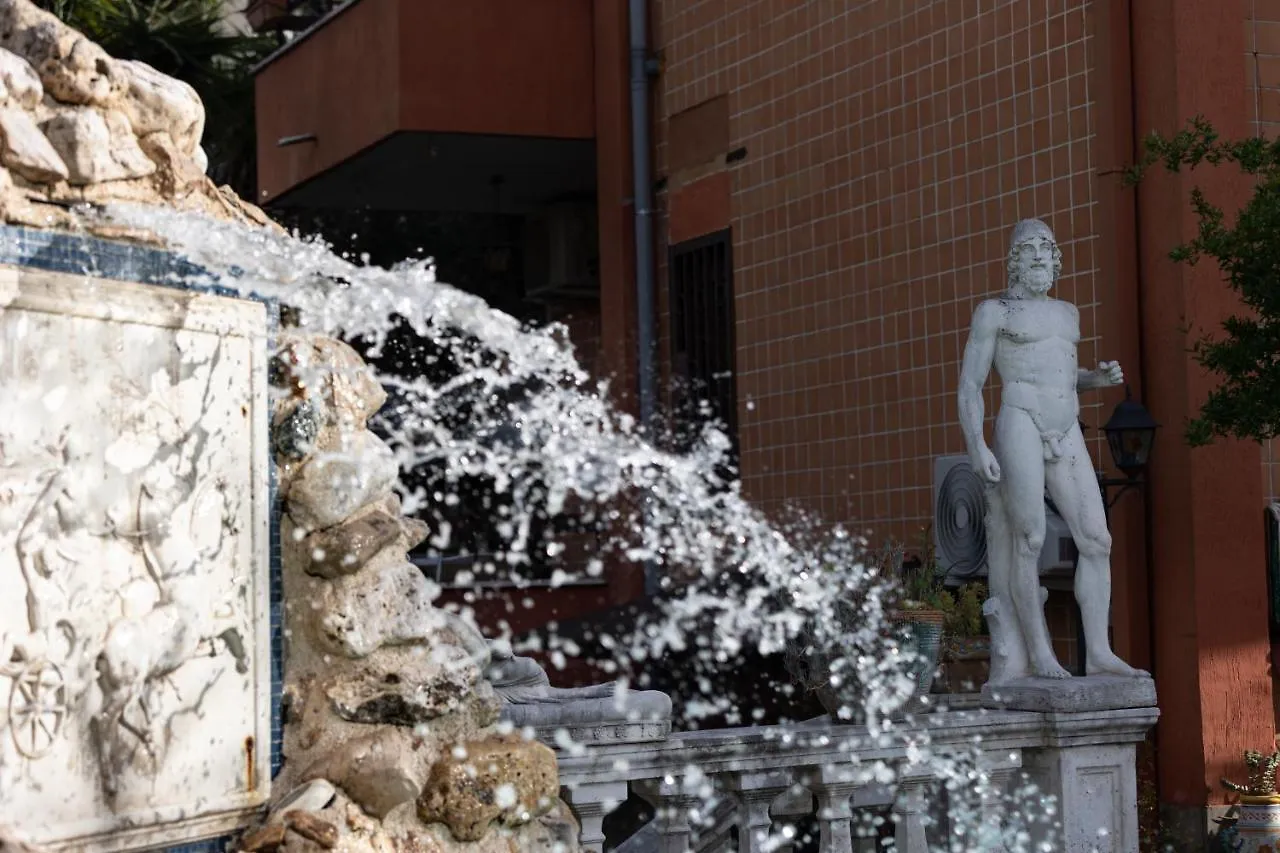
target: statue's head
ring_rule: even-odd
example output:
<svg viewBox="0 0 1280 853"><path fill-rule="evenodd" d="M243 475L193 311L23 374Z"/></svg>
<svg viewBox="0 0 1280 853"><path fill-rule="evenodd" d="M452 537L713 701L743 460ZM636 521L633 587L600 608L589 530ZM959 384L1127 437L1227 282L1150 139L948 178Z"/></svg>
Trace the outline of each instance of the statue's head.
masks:
<svg viewBox="0 0 1280 853"><path fill-rule="evenodd" d="M1061 252L1049 227L1039 219L1024 219L1014 227L1007 264L1009 292L1013 295L1043 295L1048 292L1060 274L1062 265Z"/></svg>

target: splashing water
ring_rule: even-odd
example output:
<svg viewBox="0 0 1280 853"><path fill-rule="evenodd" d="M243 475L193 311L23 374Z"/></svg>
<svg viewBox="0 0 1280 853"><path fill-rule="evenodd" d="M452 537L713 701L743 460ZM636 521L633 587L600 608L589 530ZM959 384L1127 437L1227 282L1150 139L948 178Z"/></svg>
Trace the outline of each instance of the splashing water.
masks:
<svg viewBox="0 0 1280 853"><path fill-rule="evenodd" d="M893 767L862 755L905 745L910 767L923 768L949 792L945 850L1051 850L1055 807L1030 784L1000 793L992 787L979 739L962 749L933 747L926 719L906 713L915 688L915 657L899 640L885 615L893 584L865 559L865 542L841 528L805 518L784 527L770 523L724 474L730 444L722 432L706 427L689 452L679 455L661 450L633 419L609 406L607 384L595 382L580 365L560 326L529 329L475 297L436 281L431 262L407 262L389 269L351 263L321 243L153 208L116 205L92 214L122 226L150 231L232 289L272 298L297 309L303 330L369 342L376 354L399 321L440 348L456 370L440 382L382 376L395 401L380 423L404 473L430 465L439 473L432 491L405 495L405 510L435 519L433 546L444 551L453 533L440 509L464 499L458 486L470 478L485 478L504 499L493 511L502 546L496 560L517 579L537 553L559 547L538 521L570 512L609 533L588 573L614 560L653 563L670 579L658 613L646 615L629 635L599 638L611 650L613 671L629 672L672 653L690 653L701 672L696 681L701 696L680 697L693 712L732 711L733 695L718 679L745 650L773 656L799 643L830 661L831 687L844 703L839 716L863 724L853 729L798 728L786 735L799 746L826 737L838 772L857 784L895 784ZM716 793L706 782L700 814L712 814Z"/></svg>

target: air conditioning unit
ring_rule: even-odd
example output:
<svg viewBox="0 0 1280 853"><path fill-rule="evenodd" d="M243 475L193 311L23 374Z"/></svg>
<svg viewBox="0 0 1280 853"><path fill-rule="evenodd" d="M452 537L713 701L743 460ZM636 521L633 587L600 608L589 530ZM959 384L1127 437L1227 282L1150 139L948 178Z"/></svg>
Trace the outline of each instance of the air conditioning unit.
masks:
<svg viewBox="0 0 1280 853"><path fill-rule="evenodd" d="M988 546L985 527L986 504L984 483L972 468L966 455L936 457L934 467L934 537L935 555L940 567L946 571L949 580L961 581L986 577ZM1078 553L1066 523L1046 499L1046 535L1037 566L1041 575L1069 572L1074 569Z"/></svg>

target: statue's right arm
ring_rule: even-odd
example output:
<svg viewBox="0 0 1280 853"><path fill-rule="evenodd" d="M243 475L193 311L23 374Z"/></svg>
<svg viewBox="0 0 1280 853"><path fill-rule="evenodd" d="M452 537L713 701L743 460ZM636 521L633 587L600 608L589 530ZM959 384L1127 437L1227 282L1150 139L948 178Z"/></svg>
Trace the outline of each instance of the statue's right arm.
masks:
<svg viewBox="0 0 1280 853"><path fill-rule="evenodd" d="M968 451L972 459L981 456L980 451L988 450L983 433L984 414L983 388L991 371L1001 320L1002 306L998 301L992 300L980 304L974 314L967 343L964 352L960 373L958 401L959 416Z"/></svg>

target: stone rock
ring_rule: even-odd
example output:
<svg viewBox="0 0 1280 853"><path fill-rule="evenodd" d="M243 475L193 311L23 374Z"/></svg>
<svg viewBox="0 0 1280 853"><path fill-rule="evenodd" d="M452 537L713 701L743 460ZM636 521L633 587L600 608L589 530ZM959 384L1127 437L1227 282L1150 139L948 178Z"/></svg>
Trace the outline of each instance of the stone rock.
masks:
<svg viewBox="0 0 1280 853"><path fill-rule="evenodd" d="M317 752L317 762L306 770L308 776L320 775L333 782L341 793L355 803L368 814L380 820L397 807L413 801L419 792L433 756L417 753L421 740L405 729L397 727L360 727L366 735L340 737L329 742L333 745Z"/></svg>
<svg viewBox="0 0 1280 853"><path fill-rule="evenodd" d="M411 551L428 538L430 529L426 522L415 518L401 518L399 521L406 539L406 550Z"/></svg>
<svg viewBox="0 0 1280 853"><path fill-rule="evenodd" d="M0 150L0 162L23 177L35 183L51 183L68 178L68 169L51 143L41 132L31 115L21 109L13 107L2 107L0 111L0 134L3 146Z"/></svg>
<svg viewBox="0 0 1280 853"><path fill-rule="evenodd" d="M188 194L206 182L204 172L207 167L207 160L203 166L195 159L185 156L166 132L157 132L140 137L139 143L144 153L155 164L154 183L163 197L169 199Z"/></svg>
<svg viewBox="0 0 1280 853"><path fill-rule="evenodd" d="M310 396L320 392L333 411L335 420L347 429L362 429L369 418L385 404L387 395L374 374L355 351L343 342L328 337L296 335L283 340L278 353L273 384L291 389L296 396Z"/></svg>
<svg viewBox="0 0 1280 853"><path fill-rule="evenodd" d="M332 651L351 658L363 658L382 647L436 640L448 624L445 613L432 605L439 592L438 587L426 579L418 568L410 563L401 563L339 579L328 585L319 603L319 631L324 644Z"/></svg>
<svg viewBox="0 0 1280 853"><path fill-rule="evenodd" d="M108 54L80 33L65 24L52 14L41 9L29 0L0 0L0 46L25 59L39 75L45 92L58 101L69 104L110 106L127 88L128 80Z"/></svg>
<svg viewBox="0 0 1280 853"><path fill-rule="evenodd" d="M27 110L35 110L40 104L43 98L44 92L39 76L26 60L7 50L0 48L0 83L3 93L0 103L15 105Z"/></svg>
<svg viewBox="0 0 1280 853"><path fill-rule="evenodd" d="M307 811L294 810L284 813L283 818L283 824L288 829L326 849L332 849L337 846L339 838L338 828L333 824Z"/></svg>
<svg viewBox="0 0 1280 853"><path fill-rule="evenodd" d="M479 668L460 647L440 643L429 650L418 648L379 651L362 661L360 666L333 679L326 687L326 693L337 716L350 722L411 727L457 711L473 688L479 676Z"/></svg>
<svg viewBox="0 0 1280 853"><path fill-rule="evenodd" d="M315 455L304 465L290 486L288 500L289 515L298 526L307 530L322 530L337 524L352 515L361 508L383 497L392 490L399 472L397 460L388 446L373 433L366 431L352 437L343 450Z"/></svg>
<svg viewBox="0 0 1280 853"><path fill-rule="evenodd" d="M281 822L264 826L245 835L238 844L239 849L248 853L260 853L260 851L273 851L280 847L285 841L286 828Z"/></svg>
<svg viewBox="0 0 1280 853"><path fill-rule="evenodd" d="M116 65L127 84L127 93L120 104L138 136L142 137L156 133L166 133L183 155L196 160L204 130L205 112L202 102L193 87L184 82L162 74L143 62L132 60L115 60Z"/></svg>
<svg viewBox="0 0 1280 853"><path fill-rule="evenodd" d="M462 743L463 758L450 751L434 765L417 803L418 816L426 823L444 823L457 841L467 842L481 841L495 821L506 827L518 826L550 812L557 805L559 788L555 754L543 744L512 735Z"/></svg>
<svg viewBox="0 0 1280 853"><path fill-rule="evenodd" d="M421 782L413 777L407 768L394 760L374 758L362 764L359 768L348 774L344 780L344 790L351 799L360 805L363 810L375 818L382 819L402 805L413 802L421 790Z"/></svg>
<svg viewBox="0 0 1280 853"><path fill-rule="evenodd" d="M322 416L312 400L301 400L272 430L273 445L276 453L288 459L301 460L309 456L314 449L320 430Z"/></svg>
<svg viewBox="0 0 1280 853"><path fill-rule="evenodd" d="M337 526L310 534L304 541L302 547L305 562L304 569L310 575L330 579L359 572L374 556L397 540L403 534L400 520L381 510L376 510Z"/></svg>
<svg viewBox="0 0 1280 853"><path fill-rule="evenodd" d="M273 807L268 823L278 823L282 821L285 813L297 811L314 812L324 810L334 799L337 792L335 787L325 779L314 779L293 789Z"/></svg>
<svg viewBox="0 0 1280 853"><path fill-rule="evenodd" d="M69 183L81 185L143 177L154 172L156 167L140 148L125 115L115 110L105 114L93 109L63 109L43 125L45 135L67 167Z"/></svg>

